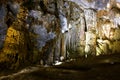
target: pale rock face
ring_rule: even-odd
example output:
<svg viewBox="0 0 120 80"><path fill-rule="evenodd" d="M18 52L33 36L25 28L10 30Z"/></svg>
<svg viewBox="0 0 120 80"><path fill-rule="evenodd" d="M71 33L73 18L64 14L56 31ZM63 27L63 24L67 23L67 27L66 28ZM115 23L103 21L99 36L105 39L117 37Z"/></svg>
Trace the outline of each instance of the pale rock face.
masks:
<svg viewBox="0 0 120 80"><path fill-rule="evenodd" d="M107 24L102 26L104 35L108 38L109 38L110 32L111 27L109 26L111 25Z"/></svg>
<svg viewBox="0 0 120 80"><path fill-rule="evenodd" d="M40 20L41 16L41 12L36 10L32 10L29 12L29 16L30 16L36 19Z"/></svg>
<svg viewBox="0 0 120 80"><path fill-rule="evenodd" d="M109 49L110 42L107 40L101 40L99 39L97 40L98 44L96 48L96 55L104 54L108 54L109 52L108 48Z"/></svg>
<svg viewBox="0 0 120 80"><path fill-rule="evenodd" d="M96 34L93 33L89 31L90 32L86 32L86 40L85 53L89 54L87 53L94 54L95 54L95 51L96 47L95 49L96 41Z"/></svg>
<svg viewBox="0 0 120 80"><path fill-rule="evenodd" d="M89 9L85 9L84 11L86 23L87 30L89 31L91 29L96 27L97 22L95 21L97 20L96 16L97 18L96 13L94 10Z"/></svg>
<svg viewBox="0 0 120 80"><path fill-rule="evenodd" d="M111 3L107 3L107 9L109 10L111 5L109 4Z"/></svg>
<svg viewBox="0 0 120 80"><path fill-rule="evenodd" d="M70 30L72 27L72 25L70 23L68 27Z"/></svg>
<svg viewBox="0 0 120 80"><path fill-rule="evenodd" d="M85 48L85 53L89 53L90 51L91 50L89 45L86 45Z"/></svg>
<svg viewBox="0 0 120 80"><path fill-rule="evenodd" d="M120 0L116 0L116 2L120 2Z"/></svg>
<svg viewBox="0 0 120 80"><path fill-rule="evenodd" d="M118 25L120 25L120 17L115 17L113 21L116 29L117 27L118 29Z"/></svg>
<svg viewBox="0 0 120 80"><path fill-rule="evenodd" d="M119 9L120 7L120 3L116 3L116 5Z"/></svg>
<svg viewBox="0 0 120 80"><path fill-rule="evenodd" d="M67 19L64 15L60 14L59 15L61 28L61 32L64 33L67 31L68 31L68 24L67 26L68 22L67 24Z"/></svg>
<svg viewBox="0 0 120 80"><path fill-rule="evenodd" d="M48 34L46 28L40 25L33 25L31 29L31 31L34 31L32 32L38 35L37 39L36 43L37 41L37 45L35 45L39 48L41 48L45 46L46 42L50 40L55 38L56 35L54 34L56 33L50 32Z"/></svg>
<svg viewBox="0 0 120 80"><path fill-rule="evenodd" d="M109 0L90 0L92 1L84 0L68 0L74 2L79 5L83 7L81 8L91 8L99 10L103 9L107 6L107 2L108 4Z"/></svg>

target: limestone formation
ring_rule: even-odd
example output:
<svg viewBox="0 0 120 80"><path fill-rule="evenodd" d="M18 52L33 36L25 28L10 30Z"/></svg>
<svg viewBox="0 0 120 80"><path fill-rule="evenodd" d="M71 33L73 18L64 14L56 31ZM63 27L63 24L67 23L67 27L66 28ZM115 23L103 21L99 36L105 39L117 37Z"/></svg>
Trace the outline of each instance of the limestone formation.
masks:
<svg viewBox="0 0 120 80"><path fill-rule="evenodd" d="M94 56L117 53L120 53L119 47L120 45L120 12L119 14L120 5L118 0L24 0L12 0L8 1L0 1L0 64L6 64L1 67L4 67L12 69L16 69L27 65L36 64L52 65L56 63L56 62L65 61L65 60L82 56L88 57L90 55Z"/></svg>

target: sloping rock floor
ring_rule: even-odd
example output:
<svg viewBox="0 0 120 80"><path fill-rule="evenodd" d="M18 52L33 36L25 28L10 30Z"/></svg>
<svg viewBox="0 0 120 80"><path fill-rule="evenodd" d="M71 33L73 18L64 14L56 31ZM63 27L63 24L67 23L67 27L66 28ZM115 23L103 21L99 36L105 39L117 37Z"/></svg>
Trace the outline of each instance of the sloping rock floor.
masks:
<svg viewBox="0 0 120 80"><path fill-rule="evenodd" d="M120 54L112 54L113 55L96 56L98 57L92 56L88 56L88 58L80 57L74 60L74 59L70 61L63 62L63 64L55 66L44 67L39 65L34 66L30 66L28 67L13 73L7 73L7 71L3 73L1 73L0 78L0 80L120 80Z"/></svg>

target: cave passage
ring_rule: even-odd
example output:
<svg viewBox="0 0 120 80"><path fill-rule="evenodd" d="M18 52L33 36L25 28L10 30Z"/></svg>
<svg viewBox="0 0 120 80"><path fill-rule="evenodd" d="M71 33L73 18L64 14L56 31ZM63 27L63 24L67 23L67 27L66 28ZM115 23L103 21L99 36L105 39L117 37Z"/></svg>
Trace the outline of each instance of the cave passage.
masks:
<svg viewBox="0 0 120 80"><path fill-rule="evenodd" d="M120 66L120 8L120 0L7 0L5 1L0 1L0 80L119 80L120 72L119 68Z"/></svg>

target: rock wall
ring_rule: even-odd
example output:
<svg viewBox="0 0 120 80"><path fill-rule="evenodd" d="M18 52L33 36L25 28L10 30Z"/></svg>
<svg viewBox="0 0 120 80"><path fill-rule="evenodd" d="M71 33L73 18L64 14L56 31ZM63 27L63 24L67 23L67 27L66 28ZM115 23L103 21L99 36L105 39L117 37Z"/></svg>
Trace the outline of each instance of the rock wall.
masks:
<svg viewBox="0 0 120 80"><path fill-rule="evenodd" d="M15 1L2 2L1 0L0 5L1 3L0 10L0 48L1 48L0 53L0 64L3 65L1 69L5 67L11 69L17 69L17 68L33 64L53 65L57 62L62 61L69 59L74 58L81 56L85 56L86 57L90 55L95 55L93 56L104 54L120 53L119 47L120 45L119 38L120 38L119 33L120 33L119 24L119 8L118 4L115 3L114 5L108 2L111 2L106 0L101 2L98 2L95 0L89 1L84 4L81 2L85 2L80 0L81 3L79 4L72 0L34 0L36 1L28 0L23 1L13 0ZM103 4L104 6L105 7L100 7L99 3ZM106 4L108 4L112 7L107 7L108 5ZM98 4L99 4L97 7L94 6ZM79 2L78 0L76 1ZM100 10L103 9L105 10Z"/></svg>
<svg viewBox="0 0 120 80"><path fill-rule="evenodd" d="M120 53L119 46L118 48L119 44L119 39L118 41L119 37L119 34L118 36L119 32L119 18L118 20L119 16L119 13L117 9L118 8L113 8L115 9L110 10L110 13L109 11L105 11L107 15L105 15L99 16L100 13L98 13L98 22L99 20L98 24L98 28L96 28L100 30L98 30L98 34L97 45L98 43L96 50L97 50L97 54L107 54ZM117 17L117 22L116 20Z"/></svg>

